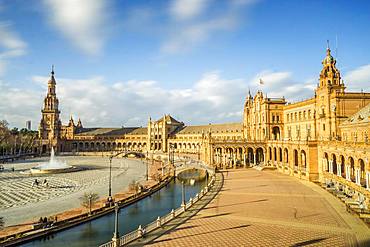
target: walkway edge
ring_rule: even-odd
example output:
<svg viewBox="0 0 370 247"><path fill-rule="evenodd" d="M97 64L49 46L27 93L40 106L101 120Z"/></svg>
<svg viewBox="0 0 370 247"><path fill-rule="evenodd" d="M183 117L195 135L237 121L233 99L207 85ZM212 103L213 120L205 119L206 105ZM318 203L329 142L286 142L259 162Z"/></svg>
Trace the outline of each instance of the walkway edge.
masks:
<svg viewBox="0 0 370 247"><path fill-rule="evenodd" d="M151 243L161 236L168 233L194 216L212 201L217 195L222 188L224 183L224 178L222 172L216 173L216 178L214 186L211 189L203 198L195 203L191 208L169 222L168 224L164 225L160 228L153 231L149 233L144 237L133 242L128 244L128 246L143 246Z"/></svg>

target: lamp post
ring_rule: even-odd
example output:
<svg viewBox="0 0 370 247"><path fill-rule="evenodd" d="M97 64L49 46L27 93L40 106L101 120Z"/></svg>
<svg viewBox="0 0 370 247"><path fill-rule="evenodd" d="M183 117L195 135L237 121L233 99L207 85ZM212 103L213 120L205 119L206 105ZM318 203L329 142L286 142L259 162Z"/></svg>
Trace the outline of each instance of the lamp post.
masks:
<svg viewBox="0 0 370 247"><path fill-rule="evenodd" d="M118 225L118 218L119 208L118 203L115 203L115 229L114 231L112 240L117 243L118 243L119 236ZM117 245L115 245L117 246L119 245Z"/></svg>
<svg viewBox="0 0 370 247"><path fill-rule="evenodd" d="M148 170L149 163L148 162L144 162L146 163L146 181L148 181L148 176L149 178L148 173L149 168Z"/></svg>
<svg viewBox="0 0 370 247"><path fill-rule="evenodd" d="M110 166L109 167L109 185L108 198L108 202L111 202L112 200L112 196L111 192L112 188L111 189L112 185L112 162L113 156L110 156L109 159Z"/></svg>
<svg viewBox="0 0 370 247"><path fill-rule="evenodd" d="M181 206L184 207L185 207L186 203L185 202L185 186L183 180L182 183L182 201Z"/></svg>

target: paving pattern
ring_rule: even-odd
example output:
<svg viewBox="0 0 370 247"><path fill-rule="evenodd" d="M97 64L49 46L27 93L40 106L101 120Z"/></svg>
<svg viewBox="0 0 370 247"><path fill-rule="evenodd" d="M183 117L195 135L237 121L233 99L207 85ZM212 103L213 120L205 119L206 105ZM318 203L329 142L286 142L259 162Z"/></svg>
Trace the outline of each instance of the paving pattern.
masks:
<svg viewBox="0 0 370 247"><path fill-rule="evenodd" d="M347 213L343 204L336 198L313 183L303 181L272 171L257 171L253 169L230 171L225 174L224 185L219 194L206 207L185 223L177 225L167 233L149 242L147 246L265 246L370 246L370 231L365 224L356 217Z"/></svg>
<svg viewBox="0 0 370 247"><path fill-rule="evenodd" d="M80 206L80 199L85 192L93 192L98 194L102 198L107 196L109 179L109 161L107 157L83 157L63 156L57 158L64 161L69 165L74 166L81 170L68 173L37 175L38 176L29 174L29 169L38 165L43 162L47 162L49 158L34 159L4 164L5 170L0 172L0 215L4 217L6 226L19 224L42 217L58 213ZM138 160L117 159L113 159L112 166L112 193L114 194L125 189L132 180L138 181L144 179L145 175L145 165ZM48 186L42 186L42 182L37 186L31 186L36 179L40 182L47 180ZM11 171L14 166L15 171Z"/></svg>
<svg viewBox="0 0 370 247"><path fill-rule="evenodd" d="M29 177L18 173L8 172L2 172L0 175L0 210L5 208L14 207L30 203L47 200L67 194L80 189L80 184L70 179L47 176L48 187L41 185L41 181L44 181L45 177L36 177L38 176ZM37 187L32 185L36 178L40 183Z"/></svg>

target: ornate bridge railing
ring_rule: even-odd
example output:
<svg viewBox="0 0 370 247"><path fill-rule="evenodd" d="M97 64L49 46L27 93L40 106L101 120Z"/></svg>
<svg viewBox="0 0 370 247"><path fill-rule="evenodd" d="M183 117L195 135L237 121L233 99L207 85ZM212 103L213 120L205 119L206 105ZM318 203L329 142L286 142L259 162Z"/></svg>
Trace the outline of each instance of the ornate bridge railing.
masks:
<svg viewBox="0 0 370 247"><path fill-rule="evenodd" d="M196 194L194 198L190 198L188 202L184 205L183 205L176 209L172 209L172 211L166 215L158 218L154 221L150 223L143 227L139 225L138 229L124 235L120 237L115 241L113 240L99 246L100 247L115 247L124 246L142 237L146 234L154 230L159 228L163 225L169 222L180 215L187 210L193 206L193 204L200 200L204 195L206 195L209 189L213 187L215 180L215 176L212 176L212 178L206 186L199 192L201 193Z"/></svg>

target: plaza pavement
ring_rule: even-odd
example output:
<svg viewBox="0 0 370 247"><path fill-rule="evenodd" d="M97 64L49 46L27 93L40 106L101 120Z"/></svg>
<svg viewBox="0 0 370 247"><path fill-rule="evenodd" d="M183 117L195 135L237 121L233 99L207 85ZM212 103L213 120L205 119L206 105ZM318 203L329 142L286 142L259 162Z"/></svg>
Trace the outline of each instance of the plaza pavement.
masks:
<svg viewBox="0 0 370 247"><path fill-rule="evenodd" d="M362 221L355 216L347 213L345 207L342 202L315 184L282 174L275 171L259 171L252 169L245 170L234 170L224 173L224 184L218 195L206 206L193 217L181 224L174 224L173 228L165 234L156 238L150 238L141 242L147 246L230 246L370 246L370 230Z"/></svg>
<svg viewBox="0 0 370 247"><path fill-rule="evenodd" d="M80 199L85 192L93 192L98 194L100 198L105 198L108 192L109 172L109 161L107 157L95 157L62 156L57 158L64 161L70 165L85 168L77 172L32 176L21 173L43 162L47 162L49 158L38 158L29 160L10 163L4 165L6 170L0 173L0 216L4 218L5 226L14 225L24 225L23 223L37 220L41 217L58 214L71 209L80 207L81 203ZM132 180L143 181L146 179L145 173L146 167L140 160L118 159L113 159L112 166L112 194L125 191ZM32 187L32 183L36 178L40 181L47 179L49 185L48 189L42 186ZM9 170L14 166L15 172Z"/></svg>

